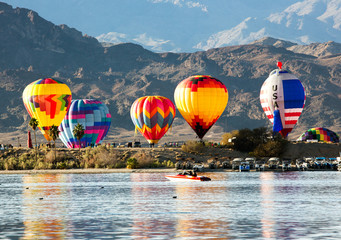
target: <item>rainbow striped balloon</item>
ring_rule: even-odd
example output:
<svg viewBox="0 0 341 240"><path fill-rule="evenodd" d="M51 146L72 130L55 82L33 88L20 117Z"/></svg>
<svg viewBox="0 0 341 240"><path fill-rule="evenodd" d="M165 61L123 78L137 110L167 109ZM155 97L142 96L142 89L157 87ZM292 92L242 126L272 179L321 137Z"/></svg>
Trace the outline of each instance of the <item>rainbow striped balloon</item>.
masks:
<svg viewBox="0 0 341 240"><path fill-rule="evenodd" d="M338 134L326 128L311 128L300 136L297 140L298 141L303 141L316 140L320 142L339 143L340 141Z"/></svg>
<svg viewBox="0 0 341 240"><path fill-rule="evenodd" d="M73 134L73 130L78 123L82 125L85 131L85 135L81 139L80 143L81 147L94 146L101 143L107 134L109 130L111 123L111 115L108 108L105 104L100 101L91 99L82 99L78 100L72 100L70 108L59 127L60 132L59 137L66 147L71 148L79 148L79 142Z"/></svg>
<svg viewBox="0 0 341 240"><path fill-rule="evenodd" d="M31 117L37 119L39 124L38 126L45 138L49 141L51 140L49 136L49 130L52 125L59 126L67 112L70 106L72 97L69 87L65 84L59 81L49 78L40 79L31 83L24 89L22 97L26 109Z"/></svg>
<svg viewBox="0 0 341 240"><path fill-rule="evenodd" d="M159 96L146 96L138 99L132 104L130 112L132 120L134 124L136 129L138 129L142 135L146 138L149 143L157 143L161 139L171 126L175 116L175 107L171 100L165 97Z"/></svg>

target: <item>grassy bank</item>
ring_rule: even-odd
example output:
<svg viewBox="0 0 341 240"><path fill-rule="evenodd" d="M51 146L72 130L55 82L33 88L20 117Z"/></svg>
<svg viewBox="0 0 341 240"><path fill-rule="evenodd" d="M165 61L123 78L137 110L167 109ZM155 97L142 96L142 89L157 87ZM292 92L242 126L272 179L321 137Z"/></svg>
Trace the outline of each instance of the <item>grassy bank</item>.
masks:
<svg viewBox="0 0 341 240"><path fill-rule="evenodd" d="M36 161L34 149L16 148L5 150L0 152L0 170L24 170L57 169L91 169L95 168L110 169L120 169L128 168L132 169L143 168L174 168L174 162L169 159L160 159L160 155L154 154L154 150L131 150L133 149L125 150L105 146L101 146L94 148L79 149L56 149L56 156L52 148L40 148L38 151L38 156Z"/></svg>
<svg viewBox="0 0 341 240"><path fill-rule="evenodd" d="M82 150L61 148L56 150L56 158L52 149L48 148L40 148L37 161L35 159L35 153L33 149L21 148L16 148L0 151L0 170L44 170L48 169L52 170L61 169L149 169L170 169L174 168L177 162L200 162L208 165L212 162L219 164L237 157L249 157L248 153L237 152L227 148L197 144L188 144L182 148L115 148L102 145L95 148L86 148ZM341 149L340 144L301 143L290 143L281 157L294 159L312 156L337 157Z"/></svg>

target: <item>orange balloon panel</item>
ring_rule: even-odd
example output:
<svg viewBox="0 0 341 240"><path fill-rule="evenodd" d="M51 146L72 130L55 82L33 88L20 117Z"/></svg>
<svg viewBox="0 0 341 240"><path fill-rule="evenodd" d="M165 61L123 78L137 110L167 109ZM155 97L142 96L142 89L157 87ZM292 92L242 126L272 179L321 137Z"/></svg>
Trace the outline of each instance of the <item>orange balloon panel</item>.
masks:
<svg viewBox="0 0 341 240"><path fill-rule="evenodd" d="M179 83L175 90L174 96L176 105L180 113L196 133L201 140L207 132L219 118L225 109L228 101L228 92L226 86L219 80L210 76L204 75L196 75L188 78Z"/></svg>

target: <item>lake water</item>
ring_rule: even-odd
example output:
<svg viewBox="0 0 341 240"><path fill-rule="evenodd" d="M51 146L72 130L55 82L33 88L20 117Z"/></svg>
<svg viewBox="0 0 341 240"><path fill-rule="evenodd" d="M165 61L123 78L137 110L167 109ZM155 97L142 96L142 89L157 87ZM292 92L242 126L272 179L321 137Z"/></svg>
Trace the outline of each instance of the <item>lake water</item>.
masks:
<svg viewBox="0 0 341 240"><path fill-rule="evenodd" d="M205 174L212 178L212 182L170 182L165 177L166 173L130 173L94 174L49 174L27 175L0 175L0 239L341 239L341 172L286 172L282 173L266 172L226 172Z"/></svg>

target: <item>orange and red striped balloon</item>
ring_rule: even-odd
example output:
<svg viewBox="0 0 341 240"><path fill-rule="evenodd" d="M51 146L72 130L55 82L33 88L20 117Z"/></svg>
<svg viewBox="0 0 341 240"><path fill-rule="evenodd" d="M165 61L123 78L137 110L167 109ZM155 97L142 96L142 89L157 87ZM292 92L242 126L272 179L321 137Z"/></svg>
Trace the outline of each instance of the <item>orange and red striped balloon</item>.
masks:
<svg viewBox="0 0 341 240"><path fill-rule="evenodd" d="M150 143L157 143L161 139L171 126L175 116L175 107L171 100L165 97L159 96L146 96L138 99L132 104L130 114L131 114L131 118L135 126L146 139Z"/></svg>

